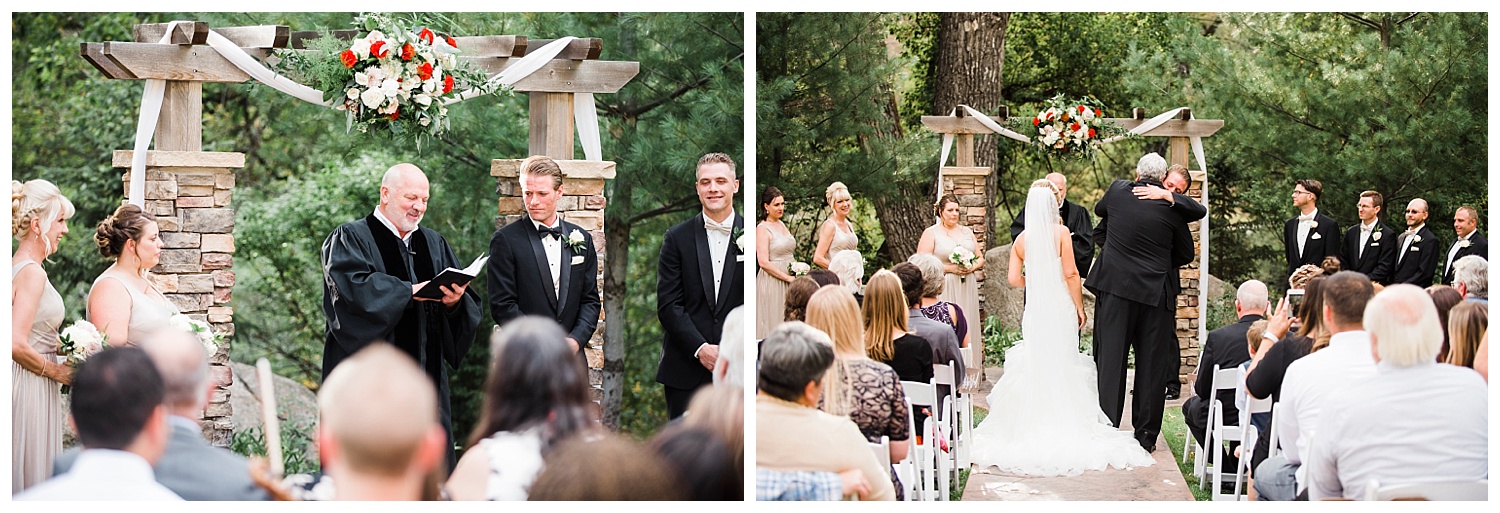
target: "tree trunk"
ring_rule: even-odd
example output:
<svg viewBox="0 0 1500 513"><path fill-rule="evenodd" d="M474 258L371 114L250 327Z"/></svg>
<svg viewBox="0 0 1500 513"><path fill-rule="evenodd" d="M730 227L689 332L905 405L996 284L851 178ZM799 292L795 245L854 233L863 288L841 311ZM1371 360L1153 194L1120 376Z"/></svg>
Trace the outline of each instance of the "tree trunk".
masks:
<svg viewBox="0 0 1500 513"><path fill-rule="evenodd" d="M602 293L604 333L602 380L601 421L607 428L618 432L625 383L625 361L626 343L624 332L629 256L629 244L632 227L630 221L633 215L633 180L622 177L613 181L613 190L606 206L604 267ZM635 135L637 119L627 116L620 123L621 129L617 138L618 148L629 148ZM619 43L622 55L635 55L635 33L630 23L621 27ZM630 88L620 90L620 104L624 106L634 104Z"/></svg>
<svg viewBox="0 0 1500 513"><path fill-rule="evenodd" d="M985 114L994 115L1003 103L1002 90L1002 73L1004 58L1004 46L1010 13L986 13L961 12L939 14L939 30L936 57L937 61L932 78L934 115L946 115L960 104L967 105ZM996 162L997 148L995 135L981 135L975 139L975 166L993 167ZM986 230L985 239L992 247L996 242L994 208L988 208L986 215ZM992 172L986 179L986 194L993 207L998 196L998 179Z"/></svg>

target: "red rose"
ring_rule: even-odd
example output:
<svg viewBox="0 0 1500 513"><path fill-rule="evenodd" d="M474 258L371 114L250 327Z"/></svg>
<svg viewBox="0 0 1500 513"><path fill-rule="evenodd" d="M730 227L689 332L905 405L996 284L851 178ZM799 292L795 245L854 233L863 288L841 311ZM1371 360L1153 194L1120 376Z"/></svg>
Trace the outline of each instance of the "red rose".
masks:
<svg viewBox="0 0 1500 513"><path fill-rule="evenodd" d="M389 114L389 120L394 121L396 121L399 117L400 113L399 108Z"/></svg>
<svg viewBox="0 0 1500 513"><path fill-rule="evenodd" d="M429 45L433 44L434 40L434 34L429 28L423 27L420 31L418 35L419 40L425 41Z"/></svg>
<svg viewBox="0 0 1500 513"><path fill-rule="evenodd" d="M1080 126L1079 124L1075 122L1070 125L1070 130L1075 131L1079 130Z"/></svg>
<svg viewBox="0 0 1500 513"><path fill-rule="evenodd" d="M1040 122L1040 118L1034 118L1033 120L1034 126L1039 126Z"/></svg>
<svg viewBox="0 0 1500 513"><path fill-rule="evenodd" d="M443 94L446 94L452 91L454 88L455 83L452 75L445 75L444 79Z"/></svg>
<svg viewBox="0 0 1500 513"><path fill-rule="evenodd" d="M388 53L388 49L384 48L385 41L377 41L371 45L370 50L371 55L377 58L384 58Z"/></svg>
<svg viewBox="0 0 1500 513"><path fill-rule="evenodd" d="M1095 111L1095 115L1099 117L1103 117L1103 113L1102 109L1096 109Z"/></svg>
<svg viewBox="0 0 1500 513"><path fill-rule="evenodd" d="M423 62L417 69L417 73L419 78L424 81L430 79L432 75L433 71L433 66L429 63Z"/></svg>
<svg viewBox="0 0 1500 513"><path fill-rule="evenodd" d="M1086 107L1081 105L1080 104L1077 108L1079 113L1081 114L1085 111Z"/></svg>
<svg viewBox="0 0 1500 513"><path fill-rule="evenodd" d="M458 48L457 42L453 37L449 36L444 36L446 41L448 45L454 48Z"/></svg>
<svg viewBox="0 0 1500 513"><path fill-rule="evenodd" d="M409 42L402 45L400 57L403 61L410 61L414 57L415 51L413 46Z"/></svg>
<svg viewBox="0 0 1500 513"><path fill-rule="evenodd" d="M1088 131L1088 137L1090 138L1094 138L1096 134L1096 132L1094 128L1090 128Z"/></svg>
<svg viewBox="0 0 1500 513"><path fill-rule="evenodd" d="M347 68L352 68L357 63L358 59L354 52L351 50L344 50L340 55L340 59L343 65Z"/></svg>

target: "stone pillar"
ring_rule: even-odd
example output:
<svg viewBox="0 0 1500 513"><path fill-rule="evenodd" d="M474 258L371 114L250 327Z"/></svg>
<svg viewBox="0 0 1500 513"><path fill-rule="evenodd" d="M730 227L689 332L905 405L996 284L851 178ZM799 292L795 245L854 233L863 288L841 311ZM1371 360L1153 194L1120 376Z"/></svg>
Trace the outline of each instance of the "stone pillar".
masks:
<svg viewBox="0 0 1500 513"><path fill-rule="evenodd" d="M234 210L230 205L235 179L232 170L245 166L243 153L184 151L149 151L146 163L145 211L157 217L163 249L160 261L149 276L153 283L181 312L196 320L208 322L214 332L225 335L225 341L210 358L210 373L215 389L200 424L207 439L216 446L229 447L232 438L231 407L228 389L233 380L228 354L234 333L233 312L230 301L235 278L232 270L234 247ZM128 195L132 151L115 150L111 165L127 169L122 179Z"/></svg>
<svg viewBox="0 0 1500 513"><path fill-rule="evenodd" d="M577 225L590 233L598 256L597 283L602 288L606 258L604 232L605 180L615 178L615 166L613 162L566 160L556 160L564 174L563 195L557 202L557 208L563 220ZM526 217L519 180L520 159L494 159L489 173L497 179L498 209L496 230ZM601 309L601 317L593 336L586 344L584 351L588 362L588 375L591 388L591 398L597 405L603 398L603 346L606 320Z"/></svg>
<svg viewBox="0 0 1500 513"><path fill-rule="evenodd" d="M1206 305L1200 304L1200 290L1206 286L1206 281L1202 279L1201 258L1195 258L1192 263L1178 269L1181 291L1176 300L1175 333L1179 348L1180 362L1177 374L1179 382L1183 384L1183 397L1190 395L1201 349L1200 342L1202 316L1200 312L1206 309ZM1205 202L1204 188L1206 184L1206 175L1200 171L1192 171L1189 189L1186 195L1201 203ZM1195 255L1201 255L1204 238L1204 225L1199 221L1190 224L1194 242Z"/></svg>
<svg viewBox="0 0 1500 513"><path fill-rule="evenodd" d="M986 213L990 205L985 185L992 169L985 167L943 167L942 172L942 194L952 194L958 199L961 209L959 223L967 226L972 232L978 248L977 254L984 256L988 247L986 236ZM986 266L973 274L972 278L978 280L981 311L974 314L975 323L971 328L971 347L977 350L978 361L983 362L983 321L989 309L985 307L984 287L987 270L994 262L987 261ZM962 134L957 139L961 142L965 140L964 136L973 137L968 134ZM966 155L961 143L958 156ZM962 165L965 159L959 157L959 161Z"/></svg>

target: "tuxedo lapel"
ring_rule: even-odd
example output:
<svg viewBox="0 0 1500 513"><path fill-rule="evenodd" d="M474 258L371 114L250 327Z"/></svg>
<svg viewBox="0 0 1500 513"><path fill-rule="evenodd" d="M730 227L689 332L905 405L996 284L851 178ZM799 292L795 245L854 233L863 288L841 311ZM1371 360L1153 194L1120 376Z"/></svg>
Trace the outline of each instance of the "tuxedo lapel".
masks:
<svg viewBox="0 0 1500 513"><path fill-rule="evenodd" d="M710 302L710 312L715 308L716 295L713 283L712 254L709 248L702 213L692 219L692 224L689 231L693 236L697 254L697 260L702 287L704 292L703 296Z"/></svg>
<svg viewBox="0 0 1500 513"><path fill-rule="evenodd" d="M534 268L538 280L542 286L541 294L545 297L555 313L559 310L558 305L558 298L552 293L553 285L551 274L543 246L534 222L529 217L519 221L526 223L526 237L531 248L534 261Z"/></svg>
<svg viewBox="0 0 1500 513"><path fill-rule="evenodd" d="M571 261L574 254L570 244L564 239L561 243L561 250L558 295L556 299L555 310L560 318L566 308L573 267ZM571 233L574 228L564 221L559 224L565 234Z"/></svg>
<svg viewBox="0 0 1500 513"><path fill-rule="evenodd" d="M726 261L722 270L720 286L714 305L716 315L720 307L728 302L728 295L734 283L734 279L742 264L732 257L743 254L739 250L734 240L730 240L728 249L726 253ZM743 217L736 213L733 221L735 230L743 233Z"/></svg>

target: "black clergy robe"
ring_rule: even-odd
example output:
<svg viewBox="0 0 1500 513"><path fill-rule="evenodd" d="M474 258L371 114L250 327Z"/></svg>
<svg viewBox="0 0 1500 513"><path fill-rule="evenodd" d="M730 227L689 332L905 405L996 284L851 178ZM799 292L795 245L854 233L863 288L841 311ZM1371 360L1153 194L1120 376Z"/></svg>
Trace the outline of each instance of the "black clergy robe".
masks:
<svg viewBox="0 0 1500 513"><path fill-rule="evenodd" d="M456 369L474 341L476 328L481 318L479 303L472 288L450 311L439 301L421 302L412 299L411 285L429 280L447 267L462 268L446 240L434 230L420 226L411 236L409 247L373 215L341 225L324 242L321 253L324 282L323 312L326 318L325 345L322 372L324 379L344 359L373 342L384 341L392 344L413 358L432 380L437 391L440 419L448 437L448 471L455 466L447 371L443 362Z"/></svg>

